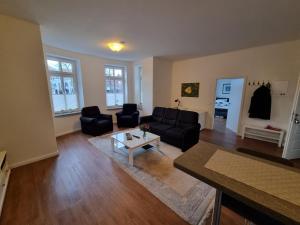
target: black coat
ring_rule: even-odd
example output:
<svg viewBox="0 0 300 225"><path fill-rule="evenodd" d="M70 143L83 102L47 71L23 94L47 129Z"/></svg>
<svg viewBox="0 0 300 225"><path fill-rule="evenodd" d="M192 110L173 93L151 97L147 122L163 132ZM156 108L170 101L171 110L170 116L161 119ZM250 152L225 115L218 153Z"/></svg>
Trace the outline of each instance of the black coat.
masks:
<svg viewBox="0 0 300 225"><path fill-rule="evenodd" d="M271 97L270 88L269 88L264 85L263 85L256 90L255 91L251 99L251 102L249 110L249 117L252 118L258 118L268 120L270 120L271 110Z"/></svg>

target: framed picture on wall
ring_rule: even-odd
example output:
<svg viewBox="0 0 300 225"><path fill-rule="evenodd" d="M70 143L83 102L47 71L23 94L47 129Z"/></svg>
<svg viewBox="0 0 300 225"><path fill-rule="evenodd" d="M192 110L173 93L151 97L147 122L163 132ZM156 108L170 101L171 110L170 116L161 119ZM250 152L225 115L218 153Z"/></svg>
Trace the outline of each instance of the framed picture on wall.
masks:
<svg viewBox="0 0 300 225"><path fill-rule="evenodd" d="M223 94L230 94L231 88L231 84L229 83L225 83L227 84L223 84L222 93Z"/></svg>
<svg viewBox="0 0 300 225"><path fill-rule="evenodd" d="M182 83L181 92L181 96L184 97L199 97L199 83Z"/></svg>

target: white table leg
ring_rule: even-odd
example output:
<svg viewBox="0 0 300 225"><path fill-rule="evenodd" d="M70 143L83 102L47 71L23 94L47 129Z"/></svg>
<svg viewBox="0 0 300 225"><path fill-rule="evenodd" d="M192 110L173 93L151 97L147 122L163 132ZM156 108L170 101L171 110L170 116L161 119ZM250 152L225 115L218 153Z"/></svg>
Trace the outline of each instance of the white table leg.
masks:
<svg viewBox="0 0 300 225"><path fill-rule="evenodd" d="M129 157L129 165L132 166L133 166L133 150L132 149L128 149Z"/></svg>
<svg viewBox="0 0 300 225"><path fill-rule="evenodd" d="M160 150L160 139L159 139L157 140L156 141L156 145L157 151L161 153L162 155L166 155Z"/></svg>
<svg viewBox="0 0 300 225"><path fill-rule="evenodd" d="M221 191L217 189L216 192L215 203L213 212L212 225L219 225L220 223L221 214L222 198L222 193Z"/></svg>
<svg viewBox="0 0 300 225"><path fill-rule="evenodd" d="M111 142L112 150L115 151L115 143L114 138L111 138Z"/></svg>
<svg viewBox="0 0 300 225"><path fill-rule="evenodd" d="M157 151L158 150L160 150L160 142L159 138L156 142Z"/></svg>

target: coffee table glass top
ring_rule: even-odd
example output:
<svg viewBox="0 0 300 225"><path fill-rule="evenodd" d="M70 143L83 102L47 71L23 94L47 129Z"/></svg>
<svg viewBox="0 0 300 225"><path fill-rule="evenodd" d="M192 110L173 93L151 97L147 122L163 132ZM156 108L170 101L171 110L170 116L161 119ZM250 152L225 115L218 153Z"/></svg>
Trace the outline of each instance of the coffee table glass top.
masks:
<svg viewBox="0 0 300 225"><path fill-rule="evenodd" d="M129 130L112 135L111 138L112 138L128 147L129 148L134 148L145 145L146 144L153 141L158 140L161 138L157 135L153 134L149 132L146 132L146 137L143 137L143 131L141 131L138 127L137 129ZM131 133L129 134L137 136L141 138L139 138L132 136L132 140L127 140L126 133Z"/></svg>

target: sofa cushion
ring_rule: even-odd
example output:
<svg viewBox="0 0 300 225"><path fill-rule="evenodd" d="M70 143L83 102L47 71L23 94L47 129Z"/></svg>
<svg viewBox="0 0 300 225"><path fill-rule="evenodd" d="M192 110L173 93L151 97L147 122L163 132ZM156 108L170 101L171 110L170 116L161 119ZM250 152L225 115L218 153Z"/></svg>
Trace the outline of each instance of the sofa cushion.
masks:
<svg viewBox="0 0 300 225"><path fill-rule="evenodd" d="M89 124L94 123L96 120L96 118L86 117L80 117L80 121L84 123Z"/></svg>
<svg viewBox="0 0 300 225"><path fill-rule="evenodd" d="M170 138L177 139L179 140L184 138L184 130L178 127L175 127L171 128L167 130L164 131L164 135L166 138Z"/></svg>
<svg viewBox="0 0 300 225"><path fill-rule="evenodd" d="M179 111L178 109L167 108L165 111L165 114L162 121L164 124L168 124L174 126L176 125L177 116Z"/></svg>
<svg viewBox="0 0 300 225"><path fill-rule="evenodd" d="M96 126L110 126L111 125L111 121L107 120L97 120L96 124L98 125Z"/></svg>
<svg viewBox="0 0 300 225"><path fill-rule="evenodd" d="M119 119L124 120L132 120L132 116L130 115L121 115Z"/></svg>
<svg viewBox="0 0 300 225"><path fill-rule="evenodd" d="M166 108L160 107L155 107L152 114L153 120L156 122L161 122L164 116Z"/></svg>
<svg viewBox="0 0 300 225"><path fill-rule="evenodd" d="M176 125L176 127L185 128L192 126L198 123L198 113L190 111L182 110L180 110L177 120Z"/></svg>
<svg viewBox="0 0 300 225"><path fill-rule="evenodd" d="M172 128L172 125L165 124L157 122L153 122L149 124L150 130L150 132L152 132L158 135L162 135L165 130Z"/></svg>

